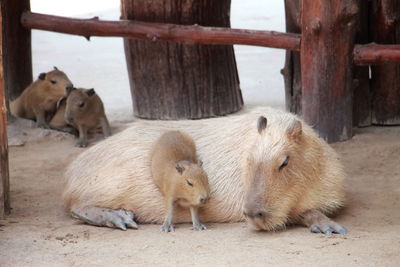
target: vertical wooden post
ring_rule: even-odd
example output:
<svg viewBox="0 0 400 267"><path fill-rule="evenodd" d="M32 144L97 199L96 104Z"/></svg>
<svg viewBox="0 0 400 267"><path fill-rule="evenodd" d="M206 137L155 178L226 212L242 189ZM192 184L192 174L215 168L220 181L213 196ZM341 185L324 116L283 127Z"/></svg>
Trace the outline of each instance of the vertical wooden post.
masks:
<svg viewBox="0 0 400 267"><path fill-rule="evenodd" d="M372 117L372 121L374 124L385 125L393 125L400 124L400 64L392 63L386 63L382 65L371 66L371 72L372 76L371 81L371 86L373 94L372 109L373 107ZM382 44L400 44L400 1L396 0L374 0L372 3L370 18L370 33L373 41Z"/></svg>
<svg viewBox="0 0 400 267"><path fill-rule="evenodd" d="M353 91L352 55L356 30L356 25L359 8L359 0L338 0L334 1L316 0L302 0L302 33L301 56L302 102L302 115L305 121L311 125L319 132L320 136L329 142L343 141L352 137L352 115L353 103L352 99Z"/></svg>
<svg viewBox="0 0 400 267"><path fill-rule="evenodd" d="M354 76L353 84L354 88L353 107L353 126L364 127L371 125L371 106L372 96L370 87L369 70L369 66L354 66L353 76ZM369 43L369 34L368 30L369 14L369 5L370 1L360 1L360 5L359 26L357 30L356 39L356 44L364 44Z"/></svg>
<svg viewBox="0 0 400 267"><path fill-rule="evenodd" d="M287 50L285 58L285 66L282 74L284 75L285 91L286 99L285 97L286 109L289 111L301 115L301 80L300 57L300 52ZM285 0L285 12L286 28L286 32L295 33L301 33L300 18L300 0Z"/></svg>
<svg viewBox="0 0 400 267"><path fill-rule="evenodd" d="M142 118L153 119L181 119L188 118L195 119L223 115L237 111L242 107L243 103L234 55L233 46L207 45L193 45L125 39L124 42L135 115ZM121 0L122 18L127 19L134 19L149 22L161 22L188 25L217 26L230 27L230 0L201 0L166 0L162 1L154 0Z"/></svg>
<svg viewBox="0 0 400 267"><path fill-rule="evenodd" d="M26 10L30 10L30 0L0 0L3 20L2 27L3 35L4 67L4 75L6 95L8 99L13 99L19 96L22 91L32 82L32 70L31 47L31 31L22 27L20 20L22 12Z"/></svg>
<svg viewBox="0 0 400 267"><path fill-rule="evenodd" d="M4 215L9 212L10 208L9 195L9 175L8 158L7 125L6 115L5 94L4 69L3 68L4 64L3 57L4 59L3 47L4 46L0 45L0 219L4 219ZM2 14L3 10L0 9L0 26L4 23ZM0 31L0 44L3 44L3 31Z"/></svg>

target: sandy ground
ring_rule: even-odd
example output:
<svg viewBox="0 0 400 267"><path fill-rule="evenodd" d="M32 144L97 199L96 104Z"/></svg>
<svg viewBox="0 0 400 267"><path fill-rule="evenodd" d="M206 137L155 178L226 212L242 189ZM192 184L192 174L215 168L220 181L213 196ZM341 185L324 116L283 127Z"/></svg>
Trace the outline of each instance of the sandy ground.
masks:
<svg viewBox="0 0 400 267"><path fill-rule="evenodd" d="M189 225L179 225L175 233L163 234L156 225L140 225L140 230L121 231L84 225L72 219L65 213L60 200L62 185L62 174L68 163L84 150L73 146L76 140L65 134L35 129L30 122L19 122L9 127L10 145L10 157L12 214L0 223L0 266L96 266L157 265L180 266L194 265L209 266L243 265L252 266L278 265L283 266L400 266L400 210L398 206L400 198L400 127L359 129L356 136L350 141L333 145L343 158L349 177L346 183L348 194L348 206L336 220L345 225L349 230L349 235L328 237L311 233L304 227L291 227L284 231L269 233L251 231L245 223L231 224L210 224L205 232L192 232ZM83 38L44 32L33 31L33 64L35 77L41 72L49 70L54 65L66 71L76 86L94 87L104 101L114 132L126 127L125 122L132 121L132 111L122 41L116 38L94 38L89 43ZM283 81L279 72L284 60L284 51L238 45L235 49L243 94L246 105L269 105L279 107L284 105ZM284 31L283 1L246 0L232 0L232 27ZM88 17L96 15L106 19L118 19L118 0L71 0L65 5L53 0L31 0L33 11L79 17Z"/></svg>
<svg viewBox="0 0 400 267"><path fill-rule="evenodd" d="M73 147L75 141L71 136L45 131L41 135L36 132L41 130L26 128L24 137L37 136L23 146L10 148L11 191L12 213L6 220L0 221L0 266L79 266L83 265L96 266L157 265L180 266L194 265L205 266L224 266L228 265L245 266L275 265L284 266L296 265L307 266L398 266L400 261L400 211L398 207L400 196L400 166L399 162L400 146L400 127L386 128L368 128L361 131L350 141L333 145L342 157L349 176L346 182L348 194L348 207L335 219L350 229L347 236L326 236L311 233L304 227L291 227L281 232L256 232L249 229L245 223L225 224L209 224L207 230L202 232L192 232L189 224L178 225L176 232L168 234L160 233L158 225L141 225L139 230L122 231L85 225L71 218L65 213L60 200L63 169L84 149ZM114 132L124 127L114 127Z"/></svg>

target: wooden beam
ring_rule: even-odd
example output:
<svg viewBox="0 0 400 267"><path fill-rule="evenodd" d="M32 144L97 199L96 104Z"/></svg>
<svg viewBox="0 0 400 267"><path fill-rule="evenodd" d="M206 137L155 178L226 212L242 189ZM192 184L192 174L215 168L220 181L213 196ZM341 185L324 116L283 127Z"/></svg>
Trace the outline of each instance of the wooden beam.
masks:
<svg viewBox="0 0 400 267"><path fill-rule="evenodd" d="M372 65L383 64L387 63L394 62L400 63L400 45L384 45L373 43L363 45L356 45L354 49L354 63L357 65Z"/></svg>
<svg viewBox="0 0 400 267"><path fill-rule="evenodd" d="M3 21L2 27L3 35L4 67L5 92L8 99L14 99L19 96L22 92L32 81L32 70L31 47L31 31L21 26L20 19L23 11L30 10L30 0L0 0L1 5Z"/></svg>
<svg viewBox="0 0 400 267"><path fill-rule="evenodd" d="M380 44L385 44L385 47L373 44L361 51L364 57L374 58L376 63L386 63L371 66L371 89L373 93L372 106L372 123L380 125L400 125L400 63L400 32L400 1L396 0L376 0L371 1L370 16L370 35L373 42Z"/></svg>
<svg viewBox="0 0 400 267"><path fill-rule="evenodd" d="M302 22L301 65L302 93L302 115L305 121L316 129L321 137L330 142L344 141L352 137L352 110L353 78L352 74L353 58L352 53L356 30L356 25L359 8L359 0L338 0L334 1L316 0L302 0Z"/></svg>
<svg viewBox="0 0 400 267"><path fill-rule="evenodd" d="M10 211L9 192L9 178L8 155L7 127L6 105L5 102L5 92L4 69L4 60L3 47L4 46L0 45L0 219L4 219L5 214ZM2 11L0 8L0 25L3 25L3 20ZM3 31L0 31L0 44L3 44Z"/></svg>
<svg viewBox="0 0 400 267"><path fill-rule="evenodd" d="M22 25L28 29L36 29L56 32L83 36L88 39L92 36L103 36L125 37L134 39L171 41L180 43L195 44L230 45L236 44L260 46L293 50L300 50L300 36L297 34L284 33L272 31L267 31L236 29L217 27L204 27L196 25L189 26L163 23L155 23L123 20L119 21L108 21L100 20L96 17L89 19L78 19L34 13L30 12L24 12L21 19Z"/></svg>

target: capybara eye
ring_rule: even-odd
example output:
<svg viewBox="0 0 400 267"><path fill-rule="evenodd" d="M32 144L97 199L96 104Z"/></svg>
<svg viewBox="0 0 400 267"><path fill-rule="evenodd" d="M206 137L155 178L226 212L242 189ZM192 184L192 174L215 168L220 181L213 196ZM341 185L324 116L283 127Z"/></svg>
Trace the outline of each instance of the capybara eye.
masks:
<svg viewBox="0 0 400 267"><path fill-rule="evenodd" d="M79 105L80 108L83 108L85 106L85 102L80 102Z"/></svg>
<svg viewBox="0 0 400 267"><path fill-rule="evenodd" d="M58 82L54 80L51 80L52 85L53 84L56 84Z"/></svg>
<svg viewBox="0 0 400 267"><path fill-rule="evenodd" d="M187 184L192 187L193 187L193 184L187 180L186 179Z"/></svg>
<svg viewBox="0 0 400 267"><path fill-rule="evenodd" d="M288 165L289 156L287 156L285 160L281 165L279 168L279 171L281 171L284 167Z"/></svg>

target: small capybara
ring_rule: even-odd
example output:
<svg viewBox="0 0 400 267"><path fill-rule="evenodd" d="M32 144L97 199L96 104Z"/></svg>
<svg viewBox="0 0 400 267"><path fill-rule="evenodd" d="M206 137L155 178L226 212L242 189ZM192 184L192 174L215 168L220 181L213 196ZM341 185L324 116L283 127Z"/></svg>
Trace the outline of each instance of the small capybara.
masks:
<svg viewBox="0 0 400 267"><path fill-rule="evenodd" d="M29 85L18 98L10 102L10 111L14 116L27 119L36 120L37 127L49 128L48 122L55 112L56 111L57 101L66 95L66 91L74 86L65 73L54 67L54 70L46 73L41 73L36 81Z"/></svg>
<svg viewBox="0 0 400 267"><path fill-rule="evenodd" d="M161 228L162 232L169 232L174 231L173 222L173 216L176 205L183 207L189 207L192 216L193 230L203 230L207 228L200 222L198 214L198 208L206 203L209 197L209 189L208 178L202 167L202 162L198 160L196 153L196 147L195 143L191 137L184 133L179 131L168 131L161 136L155 143L150 155L152 176L154 182L163 194L166 210L166 217Z"/></svg>
<svg viewBox="0 0 400 267"><path fill-rule="evenodd" d="M204 120L196 120L153 122L142 121L136 122L124 131L94 146L77 157L67 169L63 197L66 208L75 216L94 225L105 225L123 229L132 224L133 216L119 216L121 210L134 213L137 221L143 223L163 223L163 199L162 195L151 179L151 166L149 156L152 145L159 136L167 130L172 129L187 132L196 142L197 154L204 162L204 170L208 174L211 198L201 211L199 215L202 222L236 222L246 220L257 230L272 230L284 228L285 224L296 223L306 225L313 232L345 234L347 229L325 216L336 212L344 205L345 195L343 185L345 175L337 154L332 148L313 131L311 127L292 114L271 108L263 107L248 112L244 114ZM190 222L190 218L187 213L177 211L174 217L175 223Z"/></svg>
<svg viewBox="0 0 400 267"><path fill-rule="evenodd" d="M79 131L79 140L76 146L83 147L87 147L87 139L88 131L95 131L100 125L105 139L111 135L111 131L108 120L105 114L104 106L102 101L96 93L94 89L72 88L68 93L65 105L65 113L64 117L67 124L71 125Z"/></svg>

